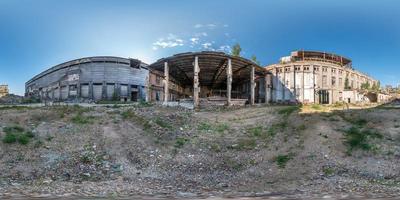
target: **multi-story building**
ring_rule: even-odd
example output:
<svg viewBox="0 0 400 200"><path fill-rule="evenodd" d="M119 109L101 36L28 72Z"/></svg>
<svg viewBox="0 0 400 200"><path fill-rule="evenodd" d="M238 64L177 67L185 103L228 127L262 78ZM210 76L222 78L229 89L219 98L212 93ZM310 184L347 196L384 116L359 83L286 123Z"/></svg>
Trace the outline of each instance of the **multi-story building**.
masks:
<svg viewBox="0 0 400 200"><path fill-rule="evenodd" d="M365 74L355 70L352 66L352 60L335 54L313 51L293 51L290 56L282 57L280 63L267 66L266 68L272 75L272 102L291 102L310 103L329 104L342 101L354 103L366 100L364 95L358 91L362 90L362 85L376 86L378 81Z"/></svg>
<svg viewBox="0 0 400 200"><path fill-rule="evenodd" d="M9 94L8 85L0 85L0 98L5 96Z"/></svg>

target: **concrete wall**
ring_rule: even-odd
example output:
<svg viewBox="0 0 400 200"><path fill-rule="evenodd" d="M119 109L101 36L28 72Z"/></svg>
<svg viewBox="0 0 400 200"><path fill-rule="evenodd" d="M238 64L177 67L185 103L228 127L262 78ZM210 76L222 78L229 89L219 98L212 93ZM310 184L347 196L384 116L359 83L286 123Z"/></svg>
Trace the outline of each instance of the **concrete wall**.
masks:
<svg viewBox="0 0 400 200"><path fill-rule="evenodd" d="M141 99L145 99L146 91L144 88L148 71L145 64L141 63L140 65L131 66L129 59L112 57L91 57L72 61L58 65L36 76L26 83L26 95L38 97L43 100L58 101L65 101L69 100L80 101L92 100L96 101L103 100L110 100L117 97L128 101L132 99L132 94L137 95L137 100Z"/></svg>

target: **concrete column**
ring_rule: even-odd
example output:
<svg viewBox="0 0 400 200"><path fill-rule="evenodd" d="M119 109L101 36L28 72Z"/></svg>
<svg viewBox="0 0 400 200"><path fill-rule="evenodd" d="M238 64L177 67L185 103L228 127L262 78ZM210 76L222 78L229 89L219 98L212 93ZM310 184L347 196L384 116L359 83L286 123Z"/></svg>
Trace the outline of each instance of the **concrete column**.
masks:
<svg viewBox="0 0 400 200"><path fill-rule="evenodd" d="M88 94L89 92L88 97L89 99L94 100L93 91L93 82L91 81L89 82L89 86L88 91L89 89Z"/></svg>
<svg viewBox="0 0 400 200"><path fill-rule="evenodd" d="M293 81L291 81L291 86L293 86L293 92L292 97L293 99L291 100L297 101L298 99L297 100L297 96L296 81L297 83L296 78L295 65L292 65L291 68Z"/></svg>
<svg viewBox="0 0 400 200"><path fill-rule="evenodd" d="M198 62L198 56L195 57L194 66L194 78L193 89L194 95L193 93L194 108L198 108L199 106L199 95L200 89L199 80L199 76L200 68Z"/></svg>
<svg viewBox="0 0 400 200"><path fill-rule="evenodd" d="M302 97L301 102L304 103L305 91L305 84L304 84L305 82L304 65L301 65L302 74L301 78L302 77L300 88L301 87L300 91L301 89L301 93ZM311 68L309 69L313 69L312 70L314 69L310 66Z"/></svg>
<svg viewBox="0 0 400 200"><path fill-rule="evenodd" d="M169 69L168 62L164 62L164 102L168 102L169 98Z"/></svg>
<svg viewBox="0 0 400 200"><path fill-rule="evenodd" d="M146 102L150 102L151 100L151 96L150 81L150 73L146 78L146 86L145 84L146 90Z"/></svg>
<svg viewBox="0 0 400 200"><path fill-rule="evenodd" d="M231 98L232 82L232 68L231 59L228 59L227 78L227 105L230 106L231 104Z"/></svg>
<svg viewBox="0 0 400 200"><path fill-rule="evenodd" d="M253 105L254 105L255 101L255 79L254 81L255 77L255 67L253 66L252 65L251 69L250 86L250 90L251 94L250 99L250 104Z"/></svg>

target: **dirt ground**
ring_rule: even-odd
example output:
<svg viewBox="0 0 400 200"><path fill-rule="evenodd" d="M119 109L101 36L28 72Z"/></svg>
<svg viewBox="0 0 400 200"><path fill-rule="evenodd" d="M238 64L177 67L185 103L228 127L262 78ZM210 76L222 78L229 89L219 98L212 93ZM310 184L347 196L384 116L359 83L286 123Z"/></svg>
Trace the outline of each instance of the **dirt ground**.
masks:
<svg viewBox="0 0 400 200"><path fill-rule="evenodd" d="M60 106L32 108L26 107L0 107L0 194L6 197L19 195L35 197L46 196L85 196L108 197L139 195L149 195L191 197L230 195L247 196L277 194L379 194L394 195L400 192L400 108L371 105L362 107L341 105L323 106L315 105L301 106L269 106L263 105L241 108L208 109L196 112L182 109L141 104L121 107L117 105L105 107Z"/></svg>

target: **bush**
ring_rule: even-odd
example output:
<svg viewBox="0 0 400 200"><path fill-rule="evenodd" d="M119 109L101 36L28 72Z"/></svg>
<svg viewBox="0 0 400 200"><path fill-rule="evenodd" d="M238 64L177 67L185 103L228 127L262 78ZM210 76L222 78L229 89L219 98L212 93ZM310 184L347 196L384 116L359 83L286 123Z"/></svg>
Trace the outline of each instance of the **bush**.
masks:
<svg viewBox="0 0 400 200"><path fill-rule="evenodd" d="M20 144L25 145L29 143L30 138L25 134L20 134L19 136L18 134L17 140Z"/></svg>
<svg viewBox="0 0 400 200"><path fill-rule="evenodd" d="M287 154L288 155L280 155L276 156L274 160L277 164L279 168L285 168L288 161L292 158L291 155Z"/></svg>
<svg viewBox="0 0 400 200"><path fill-rule="evenodd" d="M17 137L16 134L12 133L6 133L5 137L3 138L3 142L6 143L10 144L11 143L15 143L17 141Z"/></svg>

